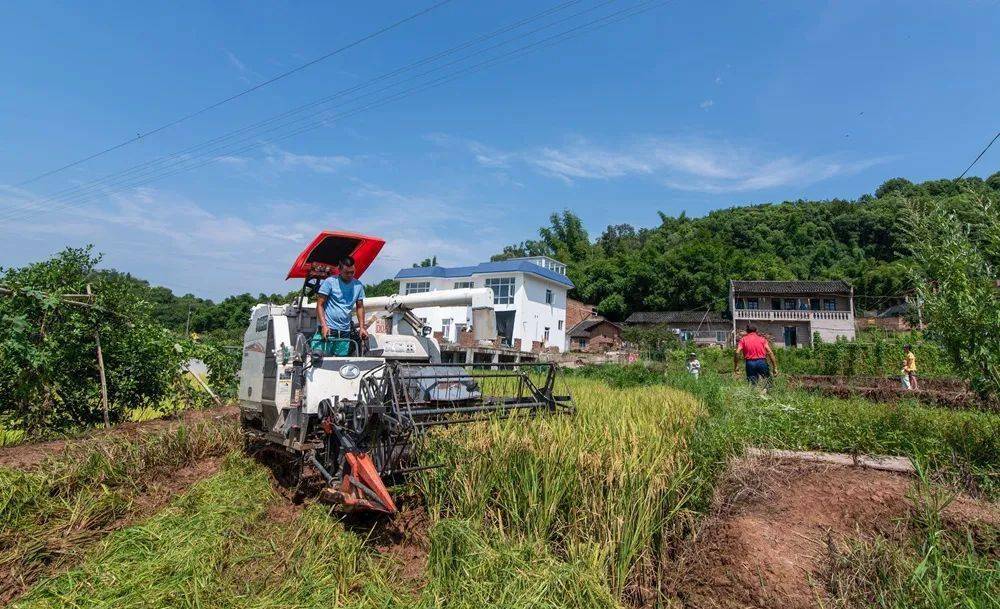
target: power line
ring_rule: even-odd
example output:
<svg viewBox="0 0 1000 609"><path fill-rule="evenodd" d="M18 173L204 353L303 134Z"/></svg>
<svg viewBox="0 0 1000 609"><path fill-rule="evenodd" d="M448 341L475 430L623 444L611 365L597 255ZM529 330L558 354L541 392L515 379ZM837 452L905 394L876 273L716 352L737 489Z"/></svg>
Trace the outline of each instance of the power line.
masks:
<svg viewBox="0 0 1000 609"><path fill-rule="evenodd" d="M261 142L253 142L236 150L229 150L228 154L238 154L263 145L268 145L325 125L334 120L339 120L398 100L454 80L466 75L484 70L501 61L515 58L564 41L648 11L669 1L653 2L646 0L635 5L606 15L535 42L526 45L474 65L465 67L447 75L387 96L370 103L333 116L326 116L319 120L267 141ZM140 182L128 185L112 193L135 187L182 172L195 169L217 161L218 157L212 157L205 161L171 170L156 175L156 171ZM15 214L4 219L14 218ZM283 125L278 128L283 128L289 125Z"/></svg>
<svg viewBox="0 0 1000 609"><path fill-rule="evenodd" d="M452 1L453 0L441 0L431 6L390 24L323 55L275 76L244 90L159 126L149 131L62 166L45 172L29 179L15 184L15 187L21 187L104 155L189 120L276 82L390 31L422 16Z"/></svg>
<svg viewBox="0 0 1000 609"><path fill-rule="evenodd" d="M991 141L987 145L966 169L957 179L962 179L982 157L997 140L1000 136L1000 131L998 131Z"/></svg>
<svg viewBox="0 0 1000 609"><path fill-rule="evenodd" d="M348 94L362 90L370 86L493 38L562 10L582 0L570 0L561 4L446 50L424 58L371 79L250 125L176 152L139 164L127 169L111 173L85 184L69 187L51 194L34 204L70 199L98 190L96 186L103 184L114 186L122 183L113 181L131 175L151 175L160 169L156 167L174 159L180 160L165 167L178 166L188 160L187 155L213 146L198 156L222 153L229 144L219 145L238 136L252 132L280 120L329 103ZM466 55L458 60L450 62L372 92L377 93L443 69L485 52L510 43L601 7L618 0L606 0L599 4L516 37ZM266 130L260 133L268 133L292 125L296 120ZM327 110L319 110L311 115L318 115ZM249 139L244 137L242 141L248 141L256 136L251 135Z"/></svg>

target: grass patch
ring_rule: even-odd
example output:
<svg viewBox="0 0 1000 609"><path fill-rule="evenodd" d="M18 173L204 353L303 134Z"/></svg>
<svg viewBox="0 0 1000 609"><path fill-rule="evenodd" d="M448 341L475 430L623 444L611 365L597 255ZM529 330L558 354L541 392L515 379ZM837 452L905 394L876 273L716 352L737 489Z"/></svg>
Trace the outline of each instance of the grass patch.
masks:
<svg viewBox="0 0 1000 609"><path fill-rule="evenodd" d="M1000 458L1000 415L995 413L924 406L912 401L890 404L873 402L859 398L839 399L783 387L780 383L765 396L746 384L707 374L696 381L685 374L665 376L665 382L699 396L712 414L700 423L692 443L696 460L704 468L719 470L726 456L739 453L747 445L796 450L819 450L855 454L902 455L926 464L935 477L957 485L974 494L995 500L1000 494L1000 480L996 465Z"/></svg>
<svg viewBox="0 0 1000 609"><path fill-rule="evenodd" d="M222 473L195 486L189 493L146 523L116 532L80 566L32 590L17 607L332 607L392 607L398 600L356 537L345 534L342 527L318 507L306 510L290 523L268 519L268 502L281 499L271 489L269 472L241 455L231 455Z"/></svg>
<svg viewBox="0 0 1000 609"><path fill-rule="evenodd" d="M231 420L204 423L191 427L182 426L172 431L130 438L118 437L69 448L64 452L50 458L33 471L0 469L0 572L8 575L0 584L0 598L6 598L32 583L46 571L75 562L92 543L104 536L110 526L129 515L137 498L145 492L153 476L211 457L224 455L238 445L238 431Z"/></svg>

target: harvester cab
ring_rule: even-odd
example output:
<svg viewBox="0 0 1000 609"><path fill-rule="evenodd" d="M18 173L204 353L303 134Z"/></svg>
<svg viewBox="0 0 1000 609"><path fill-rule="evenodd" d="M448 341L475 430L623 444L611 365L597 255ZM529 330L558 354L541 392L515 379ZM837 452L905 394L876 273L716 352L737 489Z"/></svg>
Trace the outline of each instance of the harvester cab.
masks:
<svg viewBox="0 0 1000 609"><path fill-rule="evenodd" d="M241 423L249 447L281 453L290 462L299 485L306 469L314 470L325 482L324 496L348 509L363 509L394 513L397 508L385 485L409 473L429 466L418 464L415 443L432 426L466 423L497 417L568 413L574 410L569 395L555 395L556 367L550 363L503 363L469 364L442 363L440 344L413 313L413 308L467 306L471 312L473 339L492 342L497 336L491 288L449 290L364 299L371 327L366 340L354 339L346 355L330 355L312 339L317 330L316 305L311 300L323 279L336 272L336 263L343 255L352 255L359 279L381 250L384 240L360 234L324 231L298 256L287 277L303 279L303 287L294 304L259 304L253 308L244 340L239 392Z"/></svg>

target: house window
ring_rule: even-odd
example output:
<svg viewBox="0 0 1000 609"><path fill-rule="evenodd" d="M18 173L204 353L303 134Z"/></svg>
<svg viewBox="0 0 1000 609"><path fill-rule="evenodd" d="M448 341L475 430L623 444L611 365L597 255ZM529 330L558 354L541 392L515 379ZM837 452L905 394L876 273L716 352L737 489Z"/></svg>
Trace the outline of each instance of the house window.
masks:
<svg viewBox="0 0 1000 609"><path fill-rule="evenodd" d="M550 328L545 326L543 334L543 342L548 343L550 334Z"/></svg>
<svg viewBox="0 0 1000 609"><path fill-rule="evenodd" d="M809 298L810 306L811 311L817 311L821 310L821 300L818 298Z"/></svg>
<svg viewBox="0 0 1000 609"><path fill-rule="evenodd" d="M494 304L498 305L505 304L514 304L514 295L515 277L501 277L499 278L487 278L485 281L485 287L493 289L494 295Z"/></svg>
<svg viewBox="0 0 1000 609"><path fill-rule="evenodd" d="M564 326L564 321L562 320L558 320L558 328L559 330L563 330Z"/></svg>
<svg viewBox="0 0 1000 609"><path fill-rule="evenodd" d="M758 298L746 298L746 309L750 309L755 310L759 309L759 302Z"/></svg>
<svg viewBox="0 0 1000 609"><path fill-rule="evenodd" d="M743 298L739 298L735 299L735 308L739 310L744 309L746 308L745 301Z"/></svg>
<svg viewBox="0 0 1000 609"><path fill-rule="evenodd" d="M581 348L585 348L587 345L587 339L585 338L579 338L578 341L578 347Z"/></svg>
<svg viewBox="0 0 1000 609"><path fill-rule="evenodd" d="M798 309L801 310L808 310L809 308L809 299L805 298L798 300Z"/></svg>
<svg viewBox="0 0 1000 609"><path fill-rule="evenodd" d="M823 301L823 309L827 311L836 311L837 309L836 303L836 299L826 298Z"/></svg>
<svg viewBox="0 0 1000 609"><path fill-rule="evenodd" d="M771 309L774 310L781 310L782 308L781 299L776 298L772 298L771 301Z"/></svg>
<svg viewBox="0 0 1000 609"><path fill-rule="evenodd" d="M553 293L551 289L546 289L545 296L545 303L551 305L553 302Z"/></svg>
<svg viewBox="0 0 1000 609"><path fill-rule="evenodd" d="M410 282L406 283L405 291L405 295L417 293L424 293L430 291L430 281L424 281L422 282Z"/></svg>
<svg viewBox="0 0 1000 609"><path fill-rule="evenodd" d="M783 304L782 308L785 310L797 310L797 304L796 299L792 298L786 298L783 300Z"/></svg>
<svg viewBox="0 0 1000 609"><path fill-rule="evenodd" d="M458 281L454 283L454 289L470 289L474 287L474 282L470 281Z"/></svg>
<svg viewBox="0 0 1000 609"><path fill-rule="evenodd" d="M443 318L441 324L442 322L442 329L441 327L442 334L445 340L450 340L450 334L452 322L452 318Z"/></svg>

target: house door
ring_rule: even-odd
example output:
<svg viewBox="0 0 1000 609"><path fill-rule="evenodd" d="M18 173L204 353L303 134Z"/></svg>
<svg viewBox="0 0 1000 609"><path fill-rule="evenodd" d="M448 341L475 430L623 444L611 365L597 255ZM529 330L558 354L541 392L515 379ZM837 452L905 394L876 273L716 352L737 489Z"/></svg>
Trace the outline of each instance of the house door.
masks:
<svg viewBox="0 0 1000 609"><path fill-rule="evenodd" d="M509 346L513 345L513 336L515 315L516 311L496 311L496 323L497 333L504 345Z"/></svg>
<svg viewBox="0 0 1000 609"><path fill-rule="evenodd" d="M797 328L794 326L785 326L784 329L784 343L785 347L797 347Z"/></svg>

